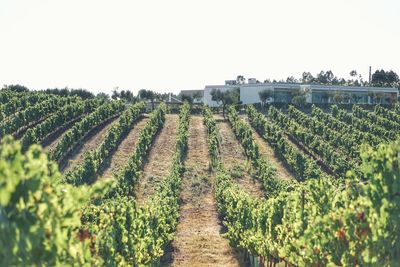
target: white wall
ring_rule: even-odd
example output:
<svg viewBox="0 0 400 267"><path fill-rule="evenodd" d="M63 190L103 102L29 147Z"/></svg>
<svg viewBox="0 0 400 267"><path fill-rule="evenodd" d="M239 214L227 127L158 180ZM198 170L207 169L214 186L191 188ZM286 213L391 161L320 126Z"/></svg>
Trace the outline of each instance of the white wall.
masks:
<svg viewBox="0 0 400 267"><path fill-rule="evenodd" d="M244 86L246 87L241 87L240 92L240 100L241 100L243 104L249 104L260 103L261 101L259 97L259 92L265 90L265 89L274 91L273 90L275 89L271 86Z"/></svg>

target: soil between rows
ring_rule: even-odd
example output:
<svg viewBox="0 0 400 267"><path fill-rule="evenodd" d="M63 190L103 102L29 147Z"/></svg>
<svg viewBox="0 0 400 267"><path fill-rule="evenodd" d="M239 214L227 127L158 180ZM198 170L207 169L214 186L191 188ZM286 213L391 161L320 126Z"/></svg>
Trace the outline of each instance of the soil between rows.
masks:
<svg viewBox="0 0 400 267"><path fill-rule="evenodd" d="M119 145L116 150L111 157L107 159L102 165L98 173L98 179L109 179L113 177L113 175L121 171L128 162L129 158L135 151L137 142L141 131L145 126L149 119L147 118L143 118L136 122L133 127Z"/></svg>
<svg viewBox="0 0 400 267"><path fill-rule="evenodd" d="M185 163L186 170L183 179L181 195L180 218L175 238L171 246L171 250L163 260L169 259L171 261L162 265L183 266L240 266L238 254L220 234L223 228L219 220L213 186L214 184L214 178L211 172L209 158L207 142L207 133L201 116L192 116L190 122L189 129L188 154Z"/></svg>
<svg viewBox="0 0 400 267"><path fill-rule="evenodd" d="M250 126L252 130L254 139L258 146L259 146L261 155L267 160L272 163L272 165L276 168L278 176L284 180L288 180L295 179L295 176L286 165L286 163L282 161L274 151L274 150L267 142L267 141L262 138L254 128ZM242 117L244 121L250 125L247 116L243 117Z"/></svg>
<svg viewBox="0 0 400 267"><path fill-rule="evenodd" d="M248 161L245 155L243 147L237 139L231 127L228 122L224 120L221 116L217 115L215 117L221 138L221 145L220 152L222 163L225 169L229 172L231 176L239 186L243 190L251 196L258 199L264 199L265 197L261 181L251 175L252 170L252 166L250 161Z"/></svg>
<svg viewBox="0 0 400 267"><path fill-rule="evenodd" d="M153 143L143 169L135 185L135 196L138 204L143 205L146 200L151 196L152 196L159 183L161 182L169 175L175 149L178 124L178 115L174 114L166 114L164 125L163 127Z"/></svg>

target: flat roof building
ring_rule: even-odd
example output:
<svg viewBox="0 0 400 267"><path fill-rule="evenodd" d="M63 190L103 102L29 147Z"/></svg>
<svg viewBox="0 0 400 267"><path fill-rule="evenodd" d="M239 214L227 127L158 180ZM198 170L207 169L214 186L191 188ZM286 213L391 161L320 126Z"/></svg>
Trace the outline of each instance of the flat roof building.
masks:
<svg viewBox="0 0 400 267"><path fill-rule="evenodd" d="M378 103L387 104L397 102L398 94L398 89L396 88L357 86L343 86L329 85L311 84L289 83L256 83L253 82L245 84L237 84L227 83L224 85L205 85L203 102L210 106L219 106L216 102L211 100L211 90L216 89L223 91L234 89L239 89L240 93L240 101L244 104L249 104L260 103L259 92L265 90L269 90L273 92L273 97L267 102L287 103L291 103L292 98L297 94L301 93L305 95L307 103L333 103L340 99L341 103L374 104Z"/></svg>

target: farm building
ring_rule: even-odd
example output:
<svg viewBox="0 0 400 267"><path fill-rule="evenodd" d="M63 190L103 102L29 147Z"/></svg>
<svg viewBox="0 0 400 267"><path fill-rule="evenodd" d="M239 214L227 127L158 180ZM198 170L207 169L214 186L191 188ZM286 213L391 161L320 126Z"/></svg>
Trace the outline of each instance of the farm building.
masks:
<svg viewBox="0 0 400 267"><path fill-rule="evenodd" d="M374 104L378 103L387 104L397 102L398 94L398 88L355 86L338 86L330 85L290 83L257 83L255 79L249 79L249 83L243 84L236 84L229 80L225 82L225 85L209 85L205 86L204 91L203 102L210 106L218 106L216 102L211 99L211 90L216 89L223 91L234 89L240 89L240 100L244 104L260 103L259 92L265 90L269 90L273 92L273 96L268 102L289 103L296 94L303 93L306 97L306 102L311 103L331 103L335 102L335 97L340 98L342 103ZM181 93L185 93L184 89Z"/></svg>

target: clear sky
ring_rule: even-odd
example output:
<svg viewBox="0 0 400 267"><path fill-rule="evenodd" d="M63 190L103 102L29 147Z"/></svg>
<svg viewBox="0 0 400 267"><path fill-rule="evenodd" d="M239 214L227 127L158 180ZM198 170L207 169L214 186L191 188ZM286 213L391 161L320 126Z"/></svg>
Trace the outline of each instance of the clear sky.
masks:
<svg viewBox="0 0 400 267"><path fill-rule="evenodd" d="M0 0L0 85L20 83L34 89L58 87L85 88L95 92L103 91L109 93L115 87L136 91L142 88L178 92L182 89L201 89L207 84L221 84L227 79L234 79L240 74L248 78L252 77L262 80L266 78L279 79L291 76L299 77L303 71L315 72L331 69L335 75L348 78L350 70L355 69L367 79L369 65L374 69L393 70L400 74L400 0L248 0L244 1L226 0L107 0Z"/></svg>

